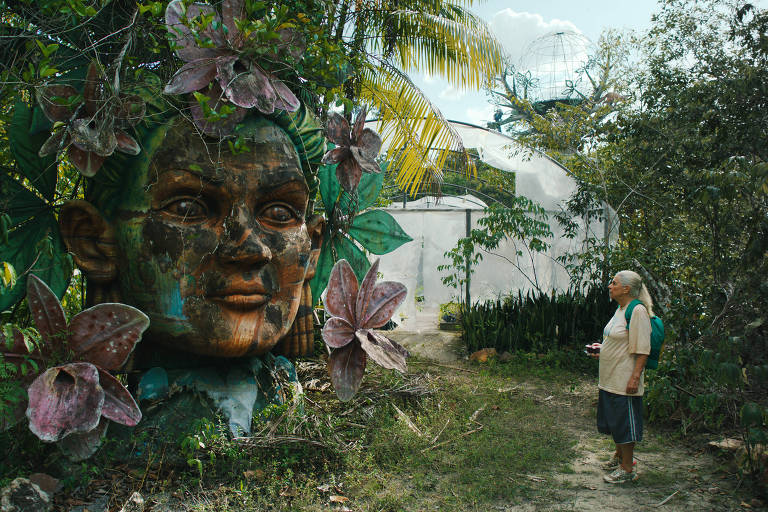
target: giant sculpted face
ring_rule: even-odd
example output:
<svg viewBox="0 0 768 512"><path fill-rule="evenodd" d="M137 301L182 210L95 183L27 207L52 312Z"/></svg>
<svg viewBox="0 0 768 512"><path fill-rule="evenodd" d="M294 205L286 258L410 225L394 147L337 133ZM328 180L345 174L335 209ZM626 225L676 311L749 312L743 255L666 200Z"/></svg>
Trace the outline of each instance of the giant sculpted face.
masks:
<svg viewBox="0 0 768 512"><path fill-rule="evenodd" d="M207 142L186 122L177 122L168 129L144 171L124 170L134 174L108 219L95 205L80 201L69 204L61 212L62 231L76 260L92 283L103 290L99 301L119 300L139 308L151 318L150 328L142 345L158 343L181 352L227 357L262 354L272 349L289 330L296 315L305 281L314 274L324 221L318 216L306 221L308 190L295 148L286 133L270 122L260 121L248 131L248 151L232 154L225 144Z"/></svg>

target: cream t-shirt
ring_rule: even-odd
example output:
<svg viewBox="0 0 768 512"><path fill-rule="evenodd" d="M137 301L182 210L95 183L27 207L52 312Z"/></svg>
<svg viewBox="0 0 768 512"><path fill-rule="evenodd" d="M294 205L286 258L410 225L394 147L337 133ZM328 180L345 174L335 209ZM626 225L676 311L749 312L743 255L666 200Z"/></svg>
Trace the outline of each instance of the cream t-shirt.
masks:
<svg viewBox="0 0 768 512"><path fill-rule="evenodd" d="M639 304L633 309L629 331L626 329L625 308L617 308L615 314L604 328L602 345L599 360L599 388L612 393L622 395L628 395L626 388L635 366L636 354L650 354L650 340L651 328L649 315L644 305ZM642 396L644 392L644 371L641 375L637 392L630 396Z"/></svg>

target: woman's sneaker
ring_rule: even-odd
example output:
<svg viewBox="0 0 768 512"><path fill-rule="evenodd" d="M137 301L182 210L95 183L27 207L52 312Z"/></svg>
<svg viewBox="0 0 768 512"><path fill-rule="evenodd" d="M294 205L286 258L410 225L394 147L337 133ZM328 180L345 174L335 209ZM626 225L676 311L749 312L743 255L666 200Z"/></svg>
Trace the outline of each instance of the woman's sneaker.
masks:
<svg viewBox="0 0 768 512"><path fill-rule="evenodd" d="M611 471L616 469L620 467L621 463L620 458L615 455L610 460L606 462L601 465L602 469L606 471ZM633 458L633 472L637 467L637 459Z"/></svg>
<svg viewBox="0 0 768 512"><path fill-rule="evenodd" d="M639 476L637 470L633 468L633 471L628 473L620 467L610 473L604 476L604 481L608 483L615 484L619 484L627 482L631 482L637 480Z"/></svg>

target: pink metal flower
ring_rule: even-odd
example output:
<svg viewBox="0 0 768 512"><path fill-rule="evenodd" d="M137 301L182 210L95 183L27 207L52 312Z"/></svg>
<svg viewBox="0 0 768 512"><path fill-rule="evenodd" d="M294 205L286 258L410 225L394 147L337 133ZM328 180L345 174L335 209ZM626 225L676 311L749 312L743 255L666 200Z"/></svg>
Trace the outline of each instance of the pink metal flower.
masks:
<svg viewBox="0 0 768 512"><path fill-rule="evenodd" d="M73 361L51 367L35 378L28 388L28 406L26 410L30 428L42 441L53 442L67 438L70 446L69 452L89 456L97 448L100 437L91 434L98 427L103 432L104 418L129 426L135 426L141 418L141 412L129 391L108 371L121 369L149 323L148 317L135 308L123 304L109 303L100 304L76 314L67 325L63 309L58 299L46 284L34 275L30 275L27 284L27 297L30 312L42 339L40 347L27 347L19 330L0 336L9 351L3 354L7 361L19 367L24 359L32 359L42 369L51 361Z"/></svg>
<svg viewBox="0 0 768 512"><path fill-rule="evenodd" d="M116 150L136 156L141 150L139 144L123 130L134 126L145 116L145 102L137 96L122 95L115 91L108 93L106 85L106 79L102 76L96 63L91 63L86 77L82 102L73 101L79 95L73 87L67 85L55 84L47 86L39 92L37 99L44 113L50 121L64 123L63 127L55 127L51 137L44 143L39 151L40 156L66 150L69 160L84 176L91 177L97 173L106 158Z"/></svg>
<svg viewBox="0 0 768 512"><path fill-rule="evenodd" d="M187 63L174 74L163 92L167 94L182 94L205 89L215 77L221 90L219 96L212 96L211 101L215 106L226 99L239 109L255 108L268 115L276 110L296 111L300 104L298 99L283 82L257 64L251 56L253 52L248 47L250 42L238 28L237 21L245 19L244 0L223 0L221 17L210 4L193 3L185 8L183 0L172 0L166 10L166 25L175 43L177 56ZM304 43L300 35L289 29L278 31L279 39L272 46L276 48L276 60L288 55L299 59L303 53ZM194 120L200 129L210 134L221 134L222 130L217 130L203 124L205 120L193 111ZM203 29L195 32L190 27L199 16L210 20Z"/></svg>
<svg viewBox="0 0 768 512"><path fill-rule="evenodd" d="M374 158L378 155L382 143L381 138L375 131L364 127L367 110L364 106L356 118L351 134L349 124L343 116L333 113L329 116L326 131L328 137L337 147L324 154L322 164L338 164L336 172L339 182L347 192L354 193L361 178L362 172L371 173L381 173L380 169Z"/></svg>
<svg viewBox="0 0 768 512"><path fill-rule="evenodd" d="M385 324L405 298L407 290L403 284L395 282L375 283L379 265L378 259L371 265L358 290L358 282L349 263L343 259L337 262L330 275L325 302L326 312L331 315L322 329L322 335L326 344L333 349L328 362L330 376L338 397L343 401L350 400L359 388L368 357L383 367L405 372L408 353L402 346L373 330Z"/></svg>

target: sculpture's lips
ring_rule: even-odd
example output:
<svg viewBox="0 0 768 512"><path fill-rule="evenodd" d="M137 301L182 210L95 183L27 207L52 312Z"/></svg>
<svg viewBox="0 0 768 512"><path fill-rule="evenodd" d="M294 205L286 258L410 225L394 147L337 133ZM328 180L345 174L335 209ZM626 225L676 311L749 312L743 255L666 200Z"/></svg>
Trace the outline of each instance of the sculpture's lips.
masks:
<svg viewBox="0 0 768 512"><path fill-rule="evenodd" d="M224 290L218 291L208 294L208 298L226 307L237 309L245 310L258 308L268 302L272 295L259 287L233 287Z"/></svg>

